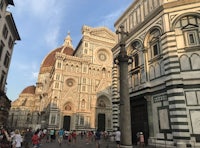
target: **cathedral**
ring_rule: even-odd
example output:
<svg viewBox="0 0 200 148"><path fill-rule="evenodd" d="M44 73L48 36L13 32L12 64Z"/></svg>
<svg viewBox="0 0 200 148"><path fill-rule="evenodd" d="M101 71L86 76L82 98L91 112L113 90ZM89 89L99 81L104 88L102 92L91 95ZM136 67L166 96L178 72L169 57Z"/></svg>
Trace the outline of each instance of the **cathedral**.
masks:
<svg viewBox="0 0 200 148"><path fill-rule="evenodd" d="M41 65L36 86L29 86L23 90L18 99L12 103L11 110L9 114L9 126L11 127L56 128L64 128L68 130L83 130L88 129L115 130L123 121L119 121L119 110L123 96L119 96L120 92L120 80L119 76L120 70L118 64L112 61L118 57L121 49L120 44L122 38L125 43L126 51L132 62L128 64L128 74L131 120L132 143L137 145L137 133L143 133L145 143L157 147L200 147L200 0L135 0L117 20L114 25L116 30L120 30L123 25L124 31L129 35L121 37L104 27L94 28L83 26L82 31L83 36L75 50L73 49L70 36L66 37L64 44L60 47L50 52L44 59Z"/></svg>
<svg viewBox="0 0 200 148"><path fill-rule="evenodd" d="M112 92L111 88L112 82L112 77L113 55L111 49L115 46L117 41L116 34L107 28L105 27L100 27L94 28L87 26L82 26L82 37L75 50L73 47L72 42L69 32L65 39L63 45L53 50L45 56L41 64L36 85L28 86L21 92L18 98L14 101L12 103L11 109L9 113L9 127L12 127L21 129L27 127L31 127L34 129L41 128L56 129L63 128L67 130L94 130L98 128L103 131L108 130L106 131L112 130Z"/></svg>

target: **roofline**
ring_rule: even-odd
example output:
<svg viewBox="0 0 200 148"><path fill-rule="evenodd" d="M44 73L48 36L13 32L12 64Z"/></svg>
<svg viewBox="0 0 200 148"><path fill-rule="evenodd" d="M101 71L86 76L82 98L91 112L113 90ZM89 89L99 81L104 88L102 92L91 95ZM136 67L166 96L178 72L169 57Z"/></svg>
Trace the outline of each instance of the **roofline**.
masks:
<svg viewBox="0 0 200 148"><path fill-rule="evenodd" d="M7 11L6 14L6 19L9 23L7 24L11 26L9 26L11 30L12 32L13 30L14 35L16 40L21 40L21 39L18 32L15 22L13 18L12 13Z"/></svg>
<svg viewBox="0 0 200 148"><path fill-rule="evenodd" d="M78 44L74 51L73 55L75 55L75 54L82 43L82 39L81 39Z"/></svg>
<svg viewBox="0 0 200 148"><path fill-rule="evenodd" d="M127 13L128 12L131 10L134 5L136 5L139 0L134 0L132 4L125 10L119 18L115 21L114 26L115 27L116 27L116 23L117 25L124 17Z"/></svg>

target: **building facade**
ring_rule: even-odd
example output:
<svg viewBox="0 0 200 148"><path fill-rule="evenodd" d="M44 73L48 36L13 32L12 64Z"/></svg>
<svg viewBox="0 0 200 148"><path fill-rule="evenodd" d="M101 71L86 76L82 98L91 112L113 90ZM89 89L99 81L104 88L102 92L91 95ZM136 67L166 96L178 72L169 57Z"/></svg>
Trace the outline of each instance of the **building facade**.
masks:
<svg viewBox="0 0 200 148"><path fill-rule="evenodd" d="M20 128L31 127L35 129L40 128L56 129L63 128L69 130L93 130L98 128L103 131L112 129L112 93L111 89L112 81L112 75L113 55L111 49L116 45L117 35L105 27L94 28L87 26L82 26L82 38L74 51L70 35L69 33L62 46L51 51L44 59L41 65L36 86L29 86L24 89L19 96L12 104L9 116L9 126L11 127Z"/></svg>
<svg viewBox="0 0 200 148"><path fill-rule="evenodd" d="M135 0L115 23L115 28L118 29L122 24L129 34L125 39L127 52L133 59L133 63L129 67L129 89L131 105L131 120L133 143L137 143L136 132L144 132L145 142L152 145L160 145L188 147L200 146L200 59L200 0ZM112 87L113 93L112 97L114 103L113 112L113 123L114 127L118 126L120 121L118 119L119 94L118 83L118 66L114 64L113 71L113 83ZM114 58L118 55L120 48L118 44L112 49Z"/></svg>
<svg viewBox="0 0 200 148"><path fill-rule="evenodd" d="M6 83L10 65L12 55L13 51L14 44L16 40L20 40L20 37L17 30L12 14L8 11L6 10L9 5L14 5L13 0L0 0L0 126L6 126L8 114L9 108L10 110L11 103L10 99L7 97L6 92Z"/></svg>

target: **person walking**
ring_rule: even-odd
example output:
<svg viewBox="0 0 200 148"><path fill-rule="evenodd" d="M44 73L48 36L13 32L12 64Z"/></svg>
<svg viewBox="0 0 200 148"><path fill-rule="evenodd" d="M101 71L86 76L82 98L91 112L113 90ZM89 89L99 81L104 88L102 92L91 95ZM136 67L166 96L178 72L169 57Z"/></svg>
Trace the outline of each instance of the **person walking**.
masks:
<svg viewBox="0 0 200 148"><path fill-rule="evenodd" d="M116 132L115 133L115 139L117 146L117 148L120 148L120 141L121 133L119 127L118 127Z"/></svg>
<svg viewBox="0 0 200 148"><path fill-rule="evenodd" d="M74 144L75 144L77 139L77 135L75 130L73 130L72 133L72 139Z"/></svg>
<svg viewBox="0 0 200 148"><path fill-rule="evenodd" d="M15 131L15 137L14 135L15 143L15 147L17 148L21 148L22 144L21 146L22 141L22 137L19 130L17 128Z"/></svg>
<svg viewBox="0 0 200 148"><path fill-rule="evenodd" d="M40 130L37 130L32 137L32 140L33 148L39 148L40 146L40 139L38 135L39 131Z"/></svg>
<svg viewBox="0 0 200 148"><path fill-rule="evenodd" d="M98 128L96 132L95 131L95 136L96 148L100 148L100 144L101 134Z"/></svg>
<svg viewBox="0 0 200 148"><path fill-rule="evenodd" d="M58 132L58 141L60 147L61 145L63 140L64 130L62 129L61 128Z"/></svg>
<svg viewBox="0 0 200 148"><path fill-rule="evenodd" d="M24 144L25 148L31 148L32 144L32 138L33 134L31 128L29 130L29 127L25 133L24 138Z"/></svg>
<svg viewBox="0 0 200 148"><path fill-rule="evenodd" d="M50 132L50 141L53 142L55 133L54 129L51 129Z"/></svg>

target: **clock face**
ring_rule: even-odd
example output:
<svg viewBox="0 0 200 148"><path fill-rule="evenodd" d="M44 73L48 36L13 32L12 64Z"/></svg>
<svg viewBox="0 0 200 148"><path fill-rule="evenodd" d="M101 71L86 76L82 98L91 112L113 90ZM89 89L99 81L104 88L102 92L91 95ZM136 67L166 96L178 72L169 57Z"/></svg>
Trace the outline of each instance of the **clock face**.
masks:
<svg viewBox="0 0 200 148"><path fill-rule="evenodd" d="M101 61L105 61L107 58L105 53L101 53L99 54L99 58Z"/></svg>

